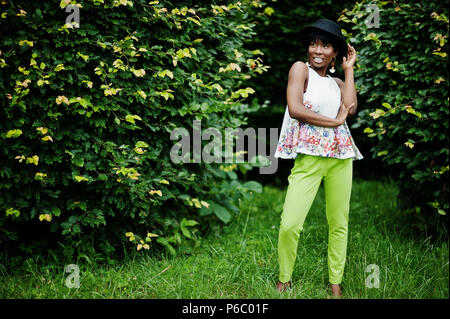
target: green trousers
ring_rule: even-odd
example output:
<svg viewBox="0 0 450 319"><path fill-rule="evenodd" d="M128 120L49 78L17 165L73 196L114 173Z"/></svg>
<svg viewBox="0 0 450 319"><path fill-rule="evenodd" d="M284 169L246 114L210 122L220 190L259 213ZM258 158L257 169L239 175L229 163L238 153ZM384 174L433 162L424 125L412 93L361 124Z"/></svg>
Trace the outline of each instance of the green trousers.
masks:
<svg viewBox="0 0 450 319"><path fill-rule="evenodd" d="M296 158L294 165L288 178L289 183L282 212L278 243L279 279L283 283L291 280L294 265L297 255L298 239L308 212L315 198L318 189L323 179L326 201L326 214L328 225L328 263L329 283L334 284L340 284L342 280L346 258L348 222L352 182L353 159L338 159L334 158L308 155L299 153Z"/></svg>

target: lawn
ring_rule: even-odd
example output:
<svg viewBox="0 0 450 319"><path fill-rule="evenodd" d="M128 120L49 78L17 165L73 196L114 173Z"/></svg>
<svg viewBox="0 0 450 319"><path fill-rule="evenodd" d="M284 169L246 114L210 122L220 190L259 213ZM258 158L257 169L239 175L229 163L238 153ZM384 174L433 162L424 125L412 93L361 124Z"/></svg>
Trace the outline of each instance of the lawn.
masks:
<svg viewBox="0 0 450 319"><path fill-rule="evenodd" d="M142 254L131 256L115 267L99 265L94 262L80 264L80 287L69 289L65 284L67 275L64 271L64 265L53 264L45 266L30 262L25 263L20 272L8 273L0 266L0 298L302 298L327 298L327 227L323 186L321 186L307 218L299 241L298 254L293 275L293 289L284 293L276 292L275 285L278 278L277 243L280 216L286 190L266 185L262 194L256 194L252 202L240 202L241 213L225 227L215 229L205 238L193 254L174 257L161 257ZM342 285L345 298L449 298L449 255L448 240L433 240L412 234L397 211L397 187L393 182L355 181L353 185L350 216L347 261ZM379 271L379 286L370 288L366 286L367 277L374 274L373 270L366 272L368 265L375 265Z"/></svg>

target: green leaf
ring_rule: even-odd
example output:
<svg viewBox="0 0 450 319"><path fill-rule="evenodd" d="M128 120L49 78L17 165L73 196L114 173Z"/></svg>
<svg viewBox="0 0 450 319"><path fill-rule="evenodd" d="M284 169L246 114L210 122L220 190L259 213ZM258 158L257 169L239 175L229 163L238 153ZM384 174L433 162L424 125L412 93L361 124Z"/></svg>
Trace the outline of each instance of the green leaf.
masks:
<svg viewBox="0 0 450 319"><path fill-rule="evenodd" d="M242 185L242 187L254 192L261 193L262 191L262 185L259 183L255 181L248 181Z"/></svg>
<svg viewBox="0 0 450 319"><path fill-rule="evenodd" d="M163 237L159 237L155 240L159 243L165 246L166 248L172 256L176 256L177 255L176 251L173 246L169 243L167 239Z"/></svg>
<svg viewBox="0 0 450 319"><path fill-rule="evenodd" d="M136 115L132 115L128 114L127 116L126 114L125 120L130 123L135 124L135 120L142 120L140 116Z"/></svg>
<svg viewBox="0 0 450 319"><path fill-rule="evenodd" d="M216 203L216 202L211 201L210 206L210 207L218 218L225 223L227 223L231 220L231 216L227 209L221 205Z"/></svg>
<svg viewBox="0 0 450 319"><path fill-rule="evenodd" d="M55 207L51 210L52 214L53 215L57 217L60 216L61 212L61 210L57 207Z"/></svg>
<svg viewBox="0 0 450 319"><path fill-rule="evenodd" d="M79 155L77 155L73 158L72 159L72 163L80 167L83 167L84 165L84 158Z"/></svg>
<svg viewBox="0 0 450 319"><path fill-rule="evenodd" d="M20 215L20 211L16 209L10 208L9 207L6 211L6 216L11 215L13 215L17 217Z"/></svg>
<svg viewBox="0 0 450 319"><path fill-rule="evenodd" d="M391 109L392 108L390 104L386 102L385 102L381 104L383 105L381 106L383 106L388 109Z"/></svg>
<svg viewBox="0 0 450 319"><path fill-rule="evenodd" d="M194 226L198 224L199 224L197 221L193 220L185 220L184 225L187 226Z"/></svg>
<svg viewBox="0 0 450 319"><path fill-rule="evenodd" d="M148 148L149 146L148 144L143 141L138 141L135 145L136 148Z"/></svg>

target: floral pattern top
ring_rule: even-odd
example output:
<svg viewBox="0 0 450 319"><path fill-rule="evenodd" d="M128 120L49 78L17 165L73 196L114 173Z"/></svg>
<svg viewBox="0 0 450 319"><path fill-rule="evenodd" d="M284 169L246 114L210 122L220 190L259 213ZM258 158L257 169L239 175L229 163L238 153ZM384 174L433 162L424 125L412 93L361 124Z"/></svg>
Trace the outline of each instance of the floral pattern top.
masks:
<svg viewBox="0 0 450 319"><path fill-rule="evenodd" d="M353 158L353 160L359 160L363 158L352 137L346 122L338 127L322 127L313 125L299 121L290 117L287 105L286 108L279 139L276 151L274 156L278 158L291 159L295 159L298 153L342 159ZM340 106L340 90L335 80L330 77L320 77L313 69L309 68L308 90L304 95L304 106L313 111L320 114L330 114L335 117L337 114L336 104ZM328 109L324 110L323 96L329 97L333 98L333 108L330 112L330 103ZM322 90L329 85L335 85L338 91L333 88L334 92L327 93ZM320 100L321 97L322 105L317 105L313 100ZM326 85L323 85L323 81L330 80ZM319 98L313 99L320 94L323 95ZM315 86L315 89L310 89L311 86ZM313 94L307 94L308 92ZM317 82L322 81L322 83Z"/></svg>

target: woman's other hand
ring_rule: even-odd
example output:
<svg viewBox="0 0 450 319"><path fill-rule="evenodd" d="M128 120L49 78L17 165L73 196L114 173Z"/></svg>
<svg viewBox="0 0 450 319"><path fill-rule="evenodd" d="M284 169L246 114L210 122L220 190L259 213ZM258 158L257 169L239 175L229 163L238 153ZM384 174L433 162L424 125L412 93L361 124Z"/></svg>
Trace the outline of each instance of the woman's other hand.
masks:
<svg viewBox="0 0 450 319"><path fill-rule="evenodd" d="M343 57L342 67L344 71L347 69L353 69L353 67L356 61L356 52L354 48L350 45L348 43L348 47L347 56L345 57Z"/></svg>

